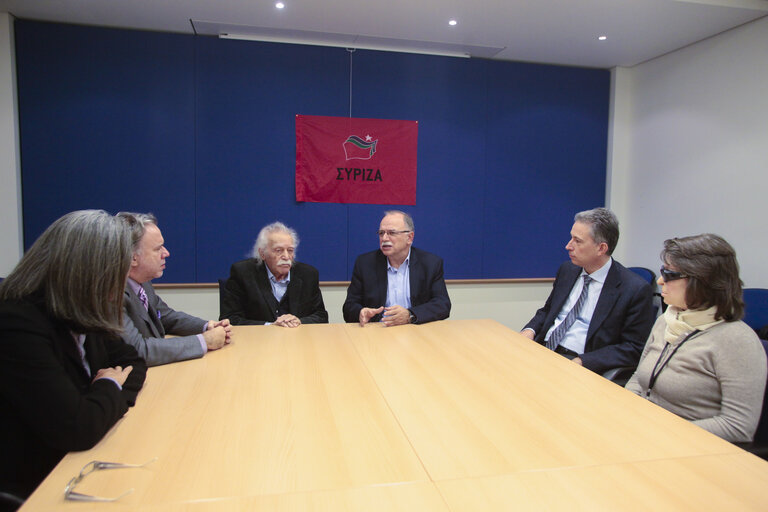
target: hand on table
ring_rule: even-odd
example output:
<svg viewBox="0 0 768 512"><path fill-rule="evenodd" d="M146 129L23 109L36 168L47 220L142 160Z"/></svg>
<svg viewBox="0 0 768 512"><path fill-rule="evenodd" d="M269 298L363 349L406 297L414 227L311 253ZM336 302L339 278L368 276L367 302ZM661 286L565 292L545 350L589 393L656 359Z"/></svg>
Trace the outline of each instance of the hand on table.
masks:
<svg viewBox="0 0 768 512"><path fill-rule="evenodd" d="M402 325L410 323L410 311L407 309L399 305L396 305L384 308L384 313L381 321L387 326L391 326Z"/></svg>
<svg viewBox="0 0 768 512"><path fill-rule="evenodd" d="M301 325L300 319L293 315L289 314L285 314L277 318L273 325L277 325L277 326L293 328L297 327Z"/></svg>
<svg viewBox="0 0 768 512"><path fill-rule="evenodd" d="M360 310L359 316L359 320L360 326L364 326L366 324L375 316L380 313L384 312L384 306L375 309L371 308L365 308L365 307Z"/></svg>
<svg viewBox="0 0 768 512"><path fill-rule="evenodd" d="M133 367L129 365L123 369L120 365L113 368L105 368L99 369L96 375L93 380L93 382L100 379L107 378L115 381L122 387L129 374L132 372Z"/></svg>

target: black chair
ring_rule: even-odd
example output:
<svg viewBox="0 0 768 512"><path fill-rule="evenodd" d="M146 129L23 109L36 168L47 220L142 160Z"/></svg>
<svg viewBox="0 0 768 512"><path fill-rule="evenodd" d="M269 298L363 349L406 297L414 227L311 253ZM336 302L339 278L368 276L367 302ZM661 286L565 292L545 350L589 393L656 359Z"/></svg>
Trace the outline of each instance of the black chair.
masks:
<svg viewBox="0 0 768 512"><path fill-rule="evenodd" d="M734 443L742 448L768 461L768 393L763 398L763 405L760 419L752 443ZM768 358L768 341L762 339L761 342Z"/></svg>
<svg viewBox="0 0 768 512"><path fill-rule="evenodd" d="M656 310L656 314L657 316L666 310L666 305L663 301L660 293L658 289L657 277L654 271L644 267L628 267L628 269L641 277L651 285L653 292L653 299Z"/></svg>
<svg viewBox="0 0 768 512"><path fill-rule="evenodd" d="M8 492L0 491L0 511L4 512L7 511L14 511L23 506L24 500L17 496Z"/></svg>
<svg viewBox="0 0 768 512"><path fill-rule="evenodd" d="M220 317L221 315L222 310L223 312L223 299L224 295L226 292L226 287L228 280L228 278L220 278L219 280L218 278L219 291Z"/></svg>

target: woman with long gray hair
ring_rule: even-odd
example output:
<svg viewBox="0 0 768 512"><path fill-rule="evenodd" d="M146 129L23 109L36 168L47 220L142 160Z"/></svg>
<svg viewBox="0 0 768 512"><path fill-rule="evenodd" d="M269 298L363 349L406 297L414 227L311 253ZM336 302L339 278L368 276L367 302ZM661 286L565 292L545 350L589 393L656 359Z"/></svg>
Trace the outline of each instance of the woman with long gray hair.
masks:
<svg viewBox="0 0 768 512"><path fill-rule="evenodd" d="M134 403L145 378L146 365L133 348L120 339L123 291L131 259L130 229L121 221L103 211L85 210L67 214L57 220L42 234L0 286L0 401L3 419L0 423L0 490L21 497L27 497L68 451L89 449L95 445Z"/></svg>

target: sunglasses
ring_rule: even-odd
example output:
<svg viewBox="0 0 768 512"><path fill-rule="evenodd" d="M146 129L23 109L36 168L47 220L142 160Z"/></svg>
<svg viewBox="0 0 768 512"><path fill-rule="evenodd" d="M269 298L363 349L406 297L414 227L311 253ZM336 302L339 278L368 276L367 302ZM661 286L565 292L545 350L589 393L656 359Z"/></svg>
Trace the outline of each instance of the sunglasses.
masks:
<svg viewBox="0 0 768 512"><path fill-rule="evenodd" d="M680 272L667 269L664 267L660 267L660 274L664 282L668 282L685 278L689 277L688 276Z"/></svg>

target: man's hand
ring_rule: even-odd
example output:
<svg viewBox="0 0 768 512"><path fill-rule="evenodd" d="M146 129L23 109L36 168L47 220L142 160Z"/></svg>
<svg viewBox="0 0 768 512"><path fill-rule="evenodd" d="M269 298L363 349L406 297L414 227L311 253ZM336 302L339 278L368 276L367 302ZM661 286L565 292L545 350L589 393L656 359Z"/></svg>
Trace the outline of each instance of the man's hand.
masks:
<svg viewBox="0 0 768 512"><path fill-rule="evenodd" d="M210 320L208 323L208 331L216 327L220 327L224 328L226 335L225 343L228 344L231 342L232 331L232 327L228 319L224 319L219 321Z"/></svg>
<svg viewBox="0 0 768 512"><path fill-rule="evenodd" d="M384 313L381 321L387 326L391 326L402 325L410 323L410 314L409 310L399 305L396 305L384 308Z"/></svg>
<svg viewBox="0 0 768 512"><path fill-rule="evenodd" d="M225 328L221 326L217 326L211 329L211 327L203 333L203 337L206 343L208 350L215 350L219 349L224 346L225 343L227 343L227 336Z"/></svg>
<svg viewBox="0 0 768 512"><path fill-rule="evenodd" d="M583 366L583 364L582 360L578 357L575 358L571 360L571 361L581 366Z"/></svg>
<svg viewBox="0 0 768 512"><path fill-rule="evenodd" d="M534 339L535 335L534 331L530 329L525 329L521 331L520 330L520 334L532 340Z"/></svg>
<svg viewBox="0 0 768 512"><path fill-rule="evenodd" d="M375 316L380 313L384 312L384 306L375 309L371 308L361 308L359 315L359 320L360 326L364 326L366 324Z"/></svg>
<svg viewBox="0 0 768 512"><path fill-rule="evenodd" d="M285 314L277 318L273 325L292 328L298 327L301 323L300 319L293 315L289 314Z"/></svg>
<svg viewBox="0 0 768 512"><path fill-rule="evenodd" d="M113 368L105 368L99 369L96 375L93 380L93 382L100 379L107 378L111 379L118 383L122 387L129 374L130 374L133 368L132 366L128 366L124 368L117 366Z"/></svg>

